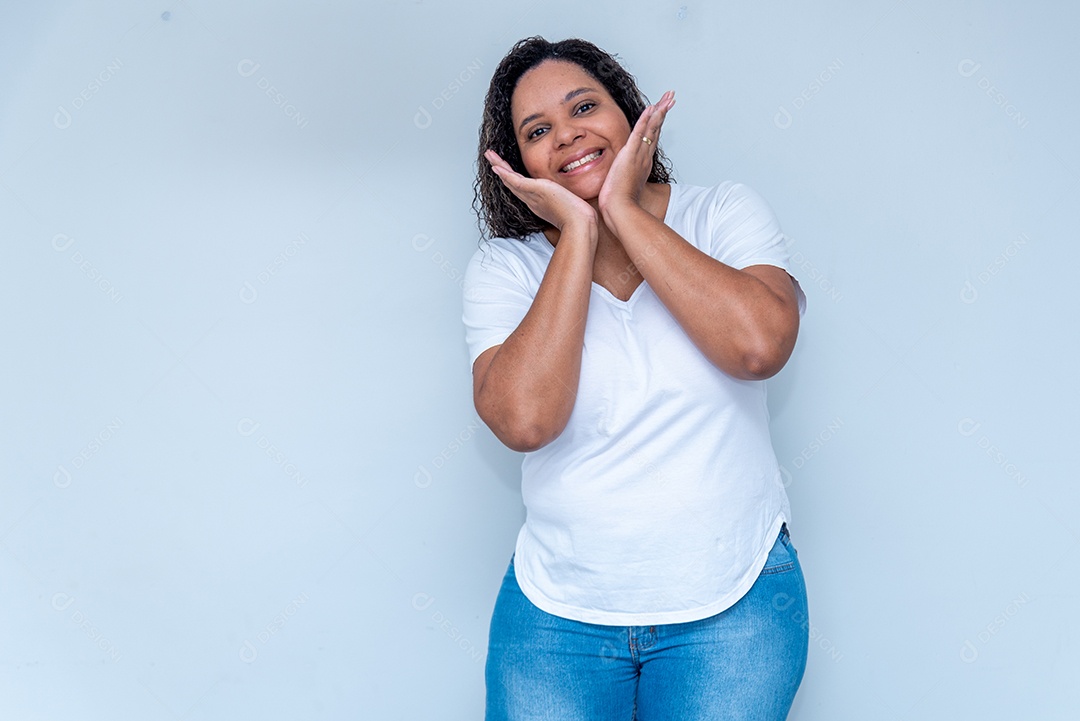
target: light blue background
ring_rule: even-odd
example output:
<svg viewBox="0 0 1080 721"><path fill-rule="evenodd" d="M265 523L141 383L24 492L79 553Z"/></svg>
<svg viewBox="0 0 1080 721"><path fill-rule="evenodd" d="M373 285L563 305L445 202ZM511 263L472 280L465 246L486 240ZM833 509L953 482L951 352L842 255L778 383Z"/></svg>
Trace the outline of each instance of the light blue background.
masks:
<svg viewBox="0 0 1080 721"><path fill-rule="evenodd" d="M0 502L0 717L7 719L480 719L488 620L522 518L517 455L502 447L475 415L461 323L461 272L478 243L470 203L481 102L495 64L520 36L585 37L620 56L652 100L673 88L679 97L662 134L679 181L699 185L740 179L769 199L790 239L810 305L792 361L769 385L775 447L789 479L793 536L809 584L811 644L808 667L791 719L1075 719L1077 569L1075 372L1078 182L1077 10L1060 3L937 3L919 0L742 3L620 2L272 3L6 3L0 13L0 224L3 247L2 498Z"/></svg>

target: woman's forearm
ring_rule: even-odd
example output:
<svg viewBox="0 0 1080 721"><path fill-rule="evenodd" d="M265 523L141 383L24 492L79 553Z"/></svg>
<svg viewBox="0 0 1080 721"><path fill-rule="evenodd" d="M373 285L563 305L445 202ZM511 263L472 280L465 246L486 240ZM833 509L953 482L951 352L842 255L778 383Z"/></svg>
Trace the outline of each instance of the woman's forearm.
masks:
<svg viewBox="0 0 1080 721"><path fill-rule="evenodd" d="M480 416L502 442L515 451L533 451L556 439L566 426L576 399L597 240L596 223L581 223L565 227L529 311L515 330L497 349L476 385L474 402Z"/></svg>

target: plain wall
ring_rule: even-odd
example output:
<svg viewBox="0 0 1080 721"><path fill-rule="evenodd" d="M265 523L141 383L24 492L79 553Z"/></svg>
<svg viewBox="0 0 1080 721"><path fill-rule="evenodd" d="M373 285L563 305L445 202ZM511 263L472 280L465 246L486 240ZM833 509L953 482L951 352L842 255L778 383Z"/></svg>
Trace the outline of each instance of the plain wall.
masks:
<svg viewBox="0 0 1080 721"><path fill-rule="evenodd" d="M788 236L809 305L792 361L769 385L774 444L789 483L793 535L809 588L811 650L792 720L1074 718L1077 628L1075 421L1077 329L1074 283L1080 147L1076 136L1079 10L1061 3L938 3L916 0L682 4L678 2L215 3L195 0L162 6L134 2L5 4L0 13L0 220L3 254L0 485L0 717L7 719L481 719L488 619L523 516L518 455L503 447L475 415L461 316L462 272L479 239L471 206L482 98L497 62L521 36L584 37L619 55L651 99L677 91L661 140L683 184L743 181L768 199Z"/></svg>

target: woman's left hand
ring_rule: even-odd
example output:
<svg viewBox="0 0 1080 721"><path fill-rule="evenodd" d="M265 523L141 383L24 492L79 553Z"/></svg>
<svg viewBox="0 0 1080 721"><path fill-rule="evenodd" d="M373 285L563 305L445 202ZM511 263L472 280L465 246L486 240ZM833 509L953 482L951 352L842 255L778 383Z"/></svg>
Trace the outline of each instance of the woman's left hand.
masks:
<svg viewBox="0 0 1080 721"><path fill-rule="evenodd" d="M646 108L631 131L626 143L616 156L598 196L598 204L602 212L615 209L624 204L639 205L641 193L653 168L653 161L661 127L668 112L675 103L674 91L667 91L657 103Z"/></svg>

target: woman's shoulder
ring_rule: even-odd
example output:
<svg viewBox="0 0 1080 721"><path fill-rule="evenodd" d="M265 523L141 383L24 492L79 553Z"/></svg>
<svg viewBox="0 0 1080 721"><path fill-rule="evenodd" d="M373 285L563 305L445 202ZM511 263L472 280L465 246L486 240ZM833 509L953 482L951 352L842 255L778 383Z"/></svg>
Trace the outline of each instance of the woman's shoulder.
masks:
<svg viewBox="0 0 1080 721"><path fill-rule="evenodd" d="M494 270L512 275L522 280L538 275L543 276L554 250L542 233L536 232L521 239L498 237L482 240L472 256L467 273L473 275Z"/></svg>
<svg viewBox="0 0 1080 721"><path fill-rule="evenodd" d="M536 232L519 239L515 238L497 237L481 240L477 249L474 253L474 258L483 258L488 256L505 257L514 257L524 259L542 257L550 257L554 250L542 232Z"/></svg>
<svg viewBox="0 0 1080 721"><path fill-rule="evenodd" d="M744 182L729 179L720 181L710 186L701 186L680 184L672 186L672 207L692 215L703 213L716 217L725 216L731 213L756 213L764 211L772 213L767 202L758 192Z"/></svg>
<svg viewBox="0 0 1080 721"><path fill-rule="evenodd" d="M737 180L726 179L718 181L711 185L694 185L682 183L672 185L672 198L678 197L681 202L711 202L744 197L748 195L756 195L755 191L745 183Z"/></svg>

